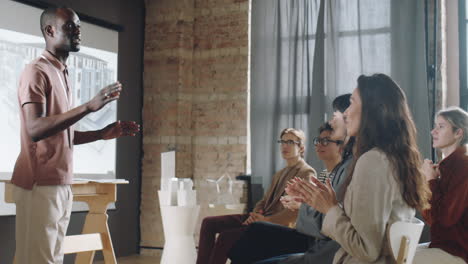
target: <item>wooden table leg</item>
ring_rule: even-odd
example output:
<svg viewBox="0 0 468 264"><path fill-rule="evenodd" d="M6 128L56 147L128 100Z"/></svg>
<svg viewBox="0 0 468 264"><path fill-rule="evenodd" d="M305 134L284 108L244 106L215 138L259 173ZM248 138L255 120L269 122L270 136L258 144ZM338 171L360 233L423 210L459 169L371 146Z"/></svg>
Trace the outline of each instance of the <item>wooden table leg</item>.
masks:
<svg viewBox="0 0 468 264"><path fill-rule="evenodd" d="M82 234L95 233L100 233L103 246L103 252L104 260L106 264L116 264L116 258L114 253L113 248L112 242L107 223L108 218L107 214L102 214L88 213L83 229ZM92 264L93 258L94 260L95 251L89 251L86 252L77 253L75 264Z"/></svg>
<svg viewBox="0 0 468 264"><path fill-rule="evenodd" d="M104 262L107 264L115 264L117 263L107 222L108 218L106 211L109 204L116 201L116 185L105 185L102 188L106 189L101 191L104 195L86 196L75 196L75 201L82 201L87 203L89 207L89 213L87 214L83 229L82 234L95 233L100 233L102 238ZM77 253L75 264L92 264L93 258L94 260L95 251L90 251L86 252Z"/></svg>

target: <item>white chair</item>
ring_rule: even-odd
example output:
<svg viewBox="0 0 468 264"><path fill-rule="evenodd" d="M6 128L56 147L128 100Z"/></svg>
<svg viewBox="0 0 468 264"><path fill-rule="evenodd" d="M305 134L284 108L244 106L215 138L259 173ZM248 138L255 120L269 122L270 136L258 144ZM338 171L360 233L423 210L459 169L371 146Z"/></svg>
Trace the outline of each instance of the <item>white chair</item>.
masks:
<svg viewBox="0 0 468 264"><path fill-rule="evenodd" d="M389 235L389 240L393 255L398 264L411 264L413 260L415 253L424 225L422 221L414 217L411 221L399 221L392 224L390 228Z"/></svg>

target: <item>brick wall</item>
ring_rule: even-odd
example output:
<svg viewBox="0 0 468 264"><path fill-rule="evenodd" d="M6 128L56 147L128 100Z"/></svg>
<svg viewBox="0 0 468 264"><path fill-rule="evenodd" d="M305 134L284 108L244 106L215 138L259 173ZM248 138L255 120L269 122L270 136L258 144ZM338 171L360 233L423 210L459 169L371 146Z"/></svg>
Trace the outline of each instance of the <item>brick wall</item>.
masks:
<svg viewBox="0 0 468 264"><path fill-rule="evenodd" d="M217 178L227 171L233 177L245 172L246 167L247 137L247 89L248 63L248 22L249 4L248 0L146 0L145 50L144 57L143 156L142 192L141 198L141 246L152 247L163 247L164 239L156 190L160 189L160 152L176 149L176 176L193 178L196 185L208 178ZM152 254L143 250L142 253Z"/></svg>

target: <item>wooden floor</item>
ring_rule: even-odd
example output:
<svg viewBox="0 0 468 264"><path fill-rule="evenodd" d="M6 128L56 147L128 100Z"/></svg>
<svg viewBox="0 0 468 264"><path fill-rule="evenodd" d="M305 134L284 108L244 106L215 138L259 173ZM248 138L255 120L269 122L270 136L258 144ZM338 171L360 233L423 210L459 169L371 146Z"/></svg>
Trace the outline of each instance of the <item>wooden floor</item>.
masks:
<svg viewBox="0 0 468 264"><path fill-rule="evenodd" d="M118 258L117 260L118 264L160 264L160 257L144 256L137 255L133 256ZM95 262L95 264L104 264L104 262L102 261L97 261L99 262Z"/></svg>
<svg viewBox="0 0 468 264"><path fill-rule="evenodd" d="M118 258L117 260L118 264L160 264L160 256L156 257L152 256L144 256L137 255L133 256ZM102 261L97 261L93 263L96 264L104 264L104 262ZM231 264L230 260L227 260L226 264Z"/></svg>

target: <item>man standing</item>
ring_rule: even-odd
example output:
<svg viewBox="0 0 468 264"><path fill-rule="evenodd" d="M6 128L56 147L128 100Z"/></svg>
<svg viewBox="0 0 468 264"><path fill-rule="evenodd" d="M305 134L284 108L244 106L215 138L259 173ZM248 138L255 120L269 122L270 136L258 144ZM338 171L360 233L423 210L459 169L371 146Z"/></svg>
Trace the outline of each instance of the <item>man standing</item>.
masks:
<svg viewBox="0 0 468 264"><path fill-rule="evenodd" d="M81 39L80 21L76 13L68 8L49 8L42 13L40 20L41 30L46 42L46 49L41 56L27 65L21 76L18 93L21 123L21 151L14 168L12 182L15 186L14 195L16 206L16 264L23 264L63 263L63 251L62 246L70 218L73 197L70 186L73 176L73 145L82 144L104 139L113 139L121 136L134 135L139 131L139 125L134 122L117 121L100 130L82 132L72 129L75 123L90 113L98 111L107 104L119 98L122 87L119 81L104 88L92 99L83 105L73 108L72 95L66 63L69 53L79 51Z"/></svg>

